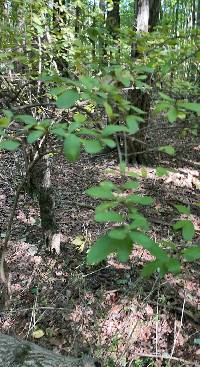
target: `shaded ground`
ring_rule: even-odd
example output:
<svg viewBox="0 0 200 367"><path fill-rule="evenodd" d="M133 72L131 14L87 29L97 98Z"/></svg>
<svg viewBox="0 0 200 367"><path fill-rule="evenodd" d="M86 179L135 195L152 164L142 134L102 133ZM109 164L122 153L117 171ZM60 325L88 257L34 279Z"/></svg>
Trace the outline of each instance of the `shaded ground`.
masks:
<svg viewBox="0 0 200 367"><path fill-rule="evenodd" d="M38 209L36 203L28 197L21 196L9 246L8 260L12 275L12 297L9 310L1 310L0 331L32 340L32 333L37 328L45 333L38 339L38 343L76 356L87 351L101 360L103 366L179 366L200 365L200 295L199 278L200 264L183 264L182 275L175 277L169 275L160 280L155 276L145 281L139 278L139 272L144 262L152 257L140 247L135 247L128 264L119 264L114 257L99 266L91 268L86 265L85 259L87 249L94 239L105 230L105 226L96 225L93 218L95 202L84 194L85 189L94 185L106 177L121 182L116 154L91 156L83 155L81 160L73 165L68 164L63 156L58 158L52 163L52 177L57 196L57 212L62 234L62 254L58 257L48 254L42 249L36 254L37 249L41 242L41 233L38 220ZM187 136L184 141L185 147L178 150L177 161L170 161L170 165L176 167L176 172L172 172L167 176L159 178L155 175L155 168L149 166L146 170L146 178L141 178L141 167L129 168L140 174L141 191L156 198L156 206L143 212L152 220L151 236L158 241L164 241L163 246L169 247L171 241L181 249L184 245L179 234L172 231L171 225L178 216L173 207L175 203L190 205L196 231L195 243L199 240L200 229L199 208L194 204L199 201L198 138L193 138L195 148L188 146L192 136ZM1 153L0 162L1 236L3 239L13 199L17 158L17 153L12 155ZM158 134L159 145L171 143L171 137ZM162 154L159 158L163 165L168 165L169 161ZM163 359L156 360L156 355L163 355ZM173 138L176 142L178 137L173 131ZM189 165L190 161L196 163L196 167ZM168 359L172 352L172 357L168 365Z"/></svg>

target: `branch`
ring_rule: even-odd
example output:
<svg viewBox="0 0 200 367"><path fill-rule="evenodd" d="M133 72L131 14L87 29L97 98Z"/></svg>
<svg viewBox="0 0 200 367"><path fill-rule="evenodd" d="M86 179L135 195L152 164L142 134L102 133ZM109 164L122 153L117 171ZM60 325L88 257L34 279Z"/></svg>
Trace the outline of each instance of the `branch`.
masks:
<svg viewBox="0 0 200 367"><path fill-rule="evenodd" d="M0 262L0 278L2 282L7 284L8 287L9 289L8 281L8 276L9 274L7 266L5 259L7 250L8 250L8 244L11 233L12 226L16 210L21 192L26 182L28 176L30 172L34 166L43 156L47 154L46 152L42 155L37 152L34 158L34 159L29 165L25 175L24 176L18 186L17 189L12 209L10 215L6 231L6 235L4 241L3 240L3 245L0 250L0 255L1 259Z"/></svg>

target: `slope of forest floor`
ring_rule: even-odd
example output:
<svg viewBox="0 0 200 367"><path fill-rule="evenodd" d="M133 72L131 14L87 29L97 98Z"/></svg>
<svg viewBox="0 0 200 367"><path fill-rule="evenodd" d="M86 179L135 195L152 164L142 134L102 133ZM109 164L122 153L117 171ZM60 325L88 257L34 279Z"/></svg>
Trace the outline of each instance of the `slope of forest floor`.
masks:
<svg viewBox="0 0 200 367"><path fill-rule="evenodd" d="M200 292L199 281L200 263L182 263L182 274L178 276L167 275L161 280L155 275L145 281L139 277L140 270L145 262L151 258L148 252L139 247L135 247L129 261L125 264L120 264L113 255L99 266L92 267L86 266L86 252L90 244L106 229L106 225L95 224L94 217L95 200L87 197L84 191L106 178L120 183L121 179L119 171L117 155L113 153L90 156L83 154L81 159L75 164L69 164L63 156L55 157L52 163L52 182L55 188L57 199L57 215L62 233L61 256L54 256L45 252L43 248L38 249L42 244L37 203L26 195L21 195L14 222L9 247L8 261L12 276L11 285L12 296L8 310L2 310L0 314L0 330L5 333L31 339L34 328L44 332L43 336L35 341L39 344L75 356L88 352L100 360L103 366L200 366ZM178 216L173 205L177 203L190 206L196 232L195 243L199 243L200 229L199 206L195 204L199 201L200 184L199 177L199 137L185 136L177 150L177 155L170 160L164 155L154 157L150 166L146 168L145 174L141 175L141 167L133 166L128 169L140 174L140 192L155 197L156 205L143 211L152 224L150 235L157 241L162 241L163 247L168 247L173 255L174 247L181 249L185 245L179 233L175 234L171 225ZM0 225L1 239L5 236L6 226L12 205L17 179L19 153L8 154L1 151L0 164L0 204L1 208ZM162 129L157 131L156 138L159 145L179 142L179 130ZM163 177L157 177L154 166L158 165L173 167L174 171ZM149 134L149 144L157 145L152 130ZM156 359L159 354L164 357Z"/></svg>

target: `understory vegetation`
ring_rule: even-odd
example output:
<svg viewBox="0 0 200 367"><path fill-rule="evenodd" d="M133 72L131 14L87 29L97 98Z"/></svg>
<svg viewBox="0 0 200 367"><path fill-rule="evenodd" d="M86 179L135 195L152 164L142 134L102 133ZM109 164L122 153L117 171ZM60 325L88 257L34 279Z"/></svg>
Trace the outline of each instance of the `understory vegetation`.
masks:
<svg viewBox="0 0 200 367"><path fill-rule="evenodd" d="M2 333L30 339L41 346L78 359L88 354L93 358L69 361L66 366L103 366L111 367L152 366L200 366L200 360L200 290L199 286L200 234L199 122L200 112L200 0L107 0L80 1L54 0L49 2L13 0L0 2L0 200L0 270L1 286L0 329ZM19 352L13 352L12 362L3 359L5 367L29 366L27 351L19 363ZM64 366L55 359L36 361L33 356L32 366Z"/></svg>

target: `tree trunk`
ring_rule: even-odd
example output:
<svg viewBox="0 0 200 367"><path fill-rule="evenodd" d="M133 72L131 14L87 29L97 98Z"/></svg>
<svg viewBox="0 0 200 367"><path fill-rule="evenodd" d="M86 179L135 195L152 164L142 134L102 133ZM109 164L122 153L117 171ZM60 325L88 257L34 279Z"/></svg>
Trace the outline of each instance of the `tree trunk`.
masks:
<svg viewBox="0 0 200 367"><path fill-rule="evenodd" d="M198 0L197 14L197 27L200 27L200 0Z"/></svg>
<svg viewBox="0 0 200 367"><path fill-rule="evenodd" d="M139 142L144 140L144 136L141 130L132 137L128 137L127 146L128 162L146 163L146 157L141 154L136 154L144 150L144 145ZM148 92L143 92L138 89L133 89L129 91L129 99L133 105L139 108L147 113L144 123L139 125L141 129L147 122L148 116L150 108L150 97ZM148 32L149 18L149 0L137 0L137 4L136 8L137 12L136 25L138 33L144 32ZM133 61L141 56L141 55L137 48L137 44L135 44L132 51L132 55L134 55Z"/></svg>
<svg viewBox="0 0 200 367"><path fill-rule="evenodd" d="M144 154L138 153L144 151L145 143L145 134L143 129L148 122L150 111L151 97L149 91L142 91L139 89L132 89L129 93L129 99L133 105L147 113L144 118L144 122L140 124L140 131L132 137L134 138L129 137L127 143L128 162L132 162L136 161L137 163L144 164L148 162L148 157ZM159 17L161 2L160 0L137 0L136 8L137 14L136 27L138 33L152 31L158 21ZM141 52L137 48L137 43L132 48L132 53L133 61L137 58L142 57ZM150 82L150 76L147 81L147 83Z"/></svg>
<svg viewBox="0 0 200 367"><path fill-rule="evenodd" d="M149 30L150 32L154 30L154 28L158 23L161 17L161 0L150 0L149 17Z"/></svg>
<svg viewBox="0 0 200 367"><path fill-rule="evenodd" d="M80 21L81 9L77 4L75 13L75 37L77 38L80 31Z"/></svg>
<svg viewBox="0 0 200 367"><path fill-rule="evenodd" d="M179 0L177 0L176 6L175 17L175 30L174 30L176 38L178 35L178 30L179 16L179 9L180 3L179 5Z"/></svg>
<svg viewBox="0 0 200 367"><path fill-rule="evenodd" d="M192 27L195 28L196 22L196 1L194 0L192 2Z"/></svg>
<svg viewBox="0 0 200 367"><path fill-rule="evenodd" d="M19 340L13 337L6 335L0 333L0 366L3 367L95 367L95 364L91 357L87 356L80 359L73 358L64 356L43 348L33 343L28 342L23 340Z"/></svg>
<svg viewBox="0 0 200 367"><path fill-rule="evenodd" d="M93 63L95 63L96 55L96 40L92 39L91 41L92 45L92 59ZM96 26L96 19L97 18L93 17L92 27L95 28ZM96 0L94 0L93 3L93 9L92 7L93 12L95 12L96 6Z"/></svg>
<svg viewBox="0 0 200 367"><path fill-rule="evenodd" d="M108 33L111 37L113 41L112 47L116 47L117 49L116 56L115 56L117 60L119 58L120 50L119 40L120 20L120 0L113 0L113 6L112 10L108 11L107 12L107 16L106 25ZM111 51L110 56L110 60L112 60L112 57L113 55Z"/></svg>
<svg viewBox="0 0 200 367"><path fill-rule="evenodd" d="M58 226L55 215L55 197L53 189L51 183L50 169L50 165L48 156L45 156L34 165L30 175L30 188L36 195L39 203L41 224L42 231L45 244L50 251L55 251L58 255L60 252L60 235Z"/></svg>
<svg viewBox="0 0 200 367"><path fill-rule="evenodd" d="M106 56L105 41L105 37L104 32L105 34L105 27L104 29L105 23L105 19L106 9L105 0L99 0L99 8L101 11L103 15L103 22L102 19L100 24L99 41L99 63L100 67L103 66L107 63Z"/></svg>
<svg viewBox="0 0 200 367"><path fill-rule="evenodd" d="M54 0L53 5L53 26L57 41L58 42L62 45L63 41L62 32L62 28L66 23L66 14L64 9L63 11L63 9L65 5L65 0ZM64 76L69 77L68 67L69 67L67 59L68 51L64 46L60 46L60 50L56 50L57 57L55 57L55 61L57 65L57 70Z"/></svg>

